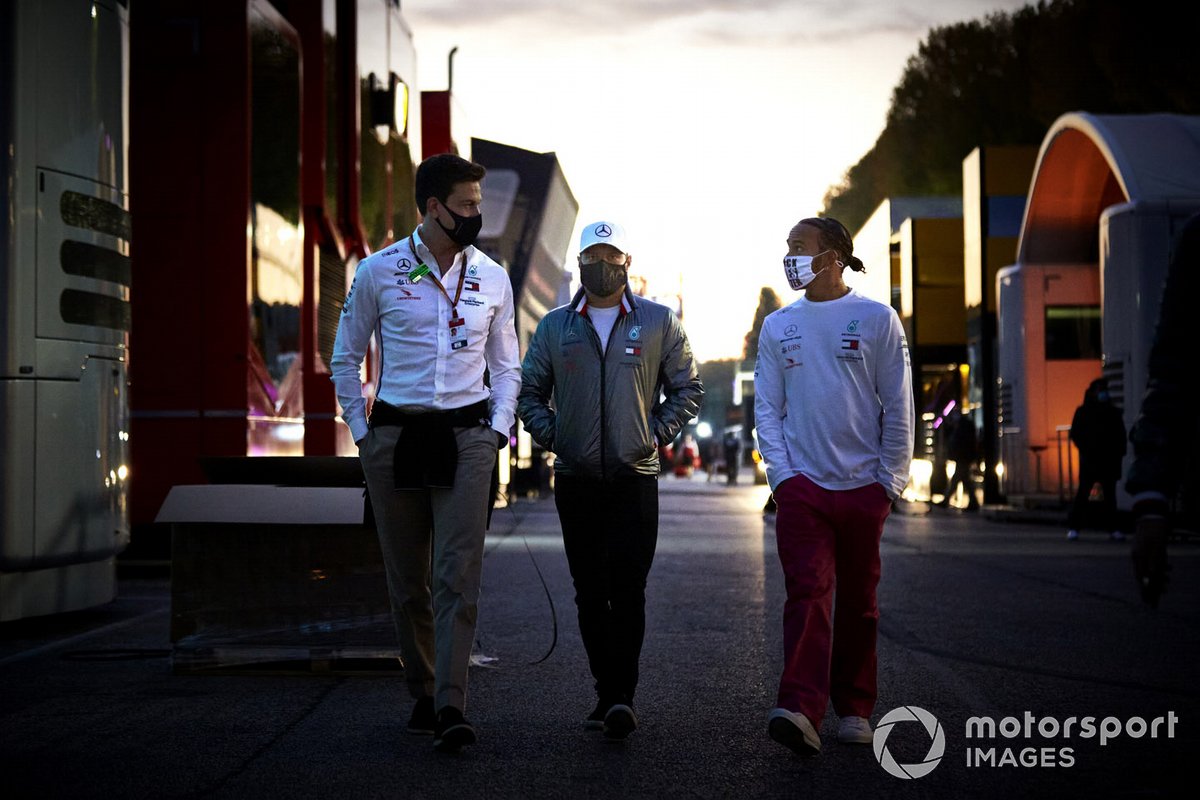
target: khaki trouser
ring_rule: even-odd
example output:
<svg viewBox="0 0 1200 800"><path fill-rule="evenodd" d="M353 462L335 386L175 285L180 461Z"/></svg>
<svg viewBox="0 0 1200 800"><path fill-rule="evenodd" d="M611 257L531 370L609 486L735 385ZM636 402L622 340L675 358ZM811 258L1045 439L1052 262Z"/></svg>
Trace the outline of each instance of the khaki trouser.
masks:
<svg viewBox="0 0 1200 800"><path fill-rule="evenodd" d="M436 710L448 705L465 710L468 666L475 633L487 512L490 504L491 478L497 455L497 435L488 425L454 429L459 451L453 489L394 490L393 455L401 426L382 426L371 429L359 451L379 535L392 609L409 690L414 698L432 694Z"/></svg>

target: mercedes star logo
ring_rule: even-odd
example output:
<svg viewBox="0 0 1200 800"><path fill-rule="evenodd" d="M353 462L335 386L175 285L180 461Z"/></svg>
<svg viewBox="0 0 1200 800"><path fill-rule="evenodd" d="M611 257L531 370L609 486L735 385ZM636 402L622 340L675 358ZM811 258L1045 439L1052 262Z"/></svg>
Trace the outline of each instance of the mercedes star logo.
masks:
<svg viewBox="0 0 1200 800"><path fill-rule="evenodd" d="M606 224L601 224L596 228L594 232L596 236L603 237L607 237L611 235L612 231L610 227Z"/></svg>

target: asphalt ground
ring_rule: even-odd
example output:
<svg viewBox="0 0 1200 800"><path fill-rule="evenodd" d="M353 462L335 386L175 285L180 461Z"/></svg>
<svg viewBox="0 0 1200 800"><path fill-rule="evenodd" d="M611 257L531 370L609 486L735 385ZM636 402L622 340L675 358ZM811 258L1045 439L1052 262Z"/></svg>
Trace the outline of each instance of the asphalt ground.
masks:
<svg viewBox="0 0 1200 800"><path fill-rule="evenodd" d="M949 511L892 514L885 529L880 593L879 700L871 722L901 717L874 746L837 744L832 710L822 726L823 750L816 758L798 758L765 736L781 662L782 575L775 553L774 523L760 514L766 488L662 477L660 542L648 589L648 623L637 706L641 726L626 742L614 743L580 725L594 703L552 500L520 501L496 512L486 551L480 621L467 713L479 732L479 743L454 755L433 753L430 739L405 733L410 704L399 675L364 671L179 674L172 668L169 577L123 575L116 601L94 610L0 625L0 789L6 797L135 798L452 798L1155 797L1194 796L1200 744L1200 547L1191 539L1172 543L1172 582L1157 611L1141 604L1133 582L1128 546L1092 531L1069 543L1061 526ZM969 719L991 718L997 728L967 738Z"/></svg>

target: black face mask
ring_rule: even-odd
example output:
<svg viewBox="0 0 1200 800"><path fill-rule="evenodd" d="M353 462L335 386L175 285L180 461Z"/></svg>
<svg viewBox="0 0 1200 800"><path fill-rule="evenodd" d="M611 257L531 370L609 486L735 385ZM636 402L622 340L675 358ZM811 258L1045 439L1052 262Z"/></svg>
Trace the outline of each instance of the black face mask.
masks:
<svg viewBox="0 0 1200 800"><path fill-rule="evenodd" d="M438 224L450 239L461 247L469 246L474 243L482 227L482 214L469 217L460 215L447 207L443 203L442 207L451 215L455 222L454 228L449 228L437 220Z"/></svg>
<svg viewBox="0 0 1200 800"><path fill-rule="evenodd" d="M614 265L603 261L597 263L580 265L580 274L581 282L585 289L594 295L604 297L612 295L625 285L627 278L627 265Z"/></svg>

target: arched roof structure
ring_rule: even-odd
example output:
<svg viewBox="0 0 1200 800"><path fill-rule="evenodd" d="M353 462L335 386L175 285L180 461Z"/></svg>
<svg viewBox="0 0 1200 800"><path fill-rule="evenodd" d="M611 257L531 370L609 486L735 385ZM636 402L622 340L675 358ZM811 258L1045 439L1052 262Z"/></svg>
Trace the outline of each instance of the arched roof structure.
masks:
<svg viewBox="0 0 1200 800"><path fill-rule="evenodd" d="M1115 204L1136 200L1200 199L1200 116L1165 114L1133 115L1098 115L1074 111L1057 119L1044 138L1035 167L1019 241L1017 263L1025 264L1098 263L1099 223L1103 210Z"/></svg>

